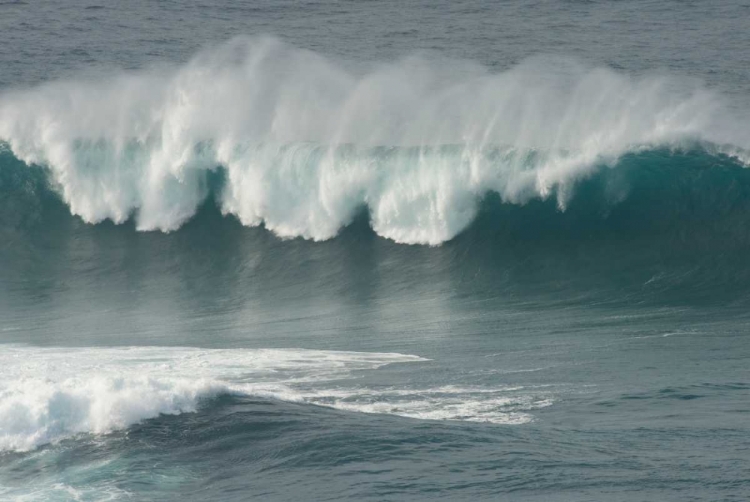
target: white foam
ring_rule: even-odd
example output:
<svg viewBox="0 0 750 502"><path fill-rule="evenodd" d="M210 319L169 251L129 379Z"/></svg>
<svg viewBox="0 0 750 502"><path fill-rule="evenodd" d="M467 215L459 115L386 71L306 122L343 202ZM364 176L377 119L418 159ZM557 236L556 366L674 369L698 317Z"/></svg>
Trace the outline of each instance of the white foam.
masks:
<svg viewBox="0 0 750 502"><path fill-rule="evenodd" d="M522 387L495 387L491 388L471 387L441 386L441 387L421 389L389 389L379 390L357 389L341 392L327 390L320 395L308 397L313 402L324 405L329 404L339 409L360 412L390 414L411 418L431 420L450 420L495 423L496 424L523 424L534 420L531 411L552 405L553 401L548 392Z"/></svg>
<svg viewBox="0 0 750 502"><path fill-rule="evenodd" d="M522 203L530 198L555 196L563 209L576 181L600 164L614 163L622 153L655 147L678 148L700 142L748 160L750 139L746 120L737 119L719 96L693 83L662 76L630 77L605 69L590 68L570 60L533 59L499 74L463 61L432 61L413 56L356 74L314 53L293 49L273 39L240 39L200 54L181 68L122 74L103 81L60 81L0 96L0 136L23 161L48 165L52 178L73 213L92 223L109 218L119 224L135 213L139 230L174 230L190 217L207 194L206 173L222 165L227 171L227 183L220 202L223 212L236 215L245 225L264 225L280 236L331 239L361 206L368 206L376 233L399 242L438 244L455 236L475 218L477 198L492 190L509 202Z"/></svg>
<svg viewBox="0 0 750 502"><path fill-rule="evenodd" d="M16 502L48 502L52 500L81 501L95 500L103 502L115 500L134 499L134 494L106 483L96 483L83 487L74 487L61 482L40 480L32 485L19 490L15 490L9 487L0 486L0 496L5 497L4 500L12 500Z"/></svg>
<svg viewBox="0 0 750 502"><path fill-rule="evenodd" d="M198 399L227 389L210 382L117 375L117 376L87 375L83 378L73 377L57 381L46 378L27 378L2 385L0 392L0 450L26 450L38 445L51 442L83 432L104 433L126 427L143 419L155 417L162 413L171 414L195 411Z"/></svg>
<svg viewBox="0 0 750 502"><path fill-rule="evenodd" d="M483 421L495 423L523 423L531 420L530 411L551 404L549 393L521 387L473 387L439 386L432 388L411 387L407 384L397 387L381 387L372 375L370 385L363 385L357 375L394 363L411 363L428 361L417 356L392 353L375 353L289 349L214 349L141 347L121 348L46 348L6 345L0 353L0 451L23 451L83 433L104 434L164 414L177 414L196 411L203 399L222 393L235 393L326 406L349 411L391 414L422 419Z"/></svg>

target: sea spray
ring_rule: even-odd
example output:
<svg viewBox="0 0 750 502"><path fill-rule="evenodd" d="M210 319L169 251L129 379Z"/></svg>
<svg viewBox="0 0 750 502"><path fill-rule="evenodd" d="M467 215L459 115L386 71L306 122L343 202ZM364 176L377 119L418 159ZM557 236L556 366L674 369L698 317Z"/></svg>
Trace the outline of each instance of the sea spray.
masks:
<svg viewBox="0 0 750 502"><path fill-rule="evenodd" d="M613 166L623 154L657 147L677 149L700 146L746 158L748 133L718 94L666 76L629 77L607 69L590 68L570 60L532 59L499 74L463 61L435 61L414 56L357 73L314 53L293 48L271 38L240 38L201 53L180 68L134 72L99 81L62 81L0 95L0 137L23 162L47 166L52 182L74 214L93 224L108 219L120 224L135 215L138 230L175 230L191 217L207 196L207 174L220 167L226 171L226 182L218 201L222 210L250 226L264 225L280 236L324 240L335 236L363 206L368 209L373 229L380 235L402 243L441 244L465 229L476 216L479 198L494 191L506 202L523 203L532 198L556 197L559 209L565 209L578 181L603 166Z"/></svg>

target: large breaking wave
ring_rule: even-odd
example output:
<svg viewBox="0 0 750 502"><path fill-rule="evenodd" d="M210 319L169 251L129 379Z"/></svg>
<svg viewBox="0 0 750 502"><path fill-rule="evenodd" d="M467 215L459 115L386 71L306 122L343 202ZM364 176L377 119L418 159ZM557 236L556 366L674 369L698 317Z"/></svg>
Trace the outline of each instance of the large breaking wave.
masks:
<svg viewBox="0 0 750 502"><path fill-rule="evenodd" d="M498 194L503 203L523 204L535 199L554 199L558 209L566 210L582 181L603 170L620 169L623 157L697 154L709 163L742 165L749 159L750 131L725 99L699 85L664 76L629 77L606 69L590 68L570 60L532 59L499 74L471 63L416 56L355 71L315 54L268 39L239 39L202 53L183 66L128 73L101 80L60 81L0 94L0 139L17 159L43 168L50 184L74 213L90 224L109 219L119 224L134 217L138 230L174 231L192 217L210 194L225 214L235 215L245 226L263 225L280 236L325 240L333 237L365 207L375 233L401 243L439 244L455 237L475 220L485 195ZM628 196L628 189L609 189L607 196L614 204ZM219 171L221 184L211 183Z"/></svg>

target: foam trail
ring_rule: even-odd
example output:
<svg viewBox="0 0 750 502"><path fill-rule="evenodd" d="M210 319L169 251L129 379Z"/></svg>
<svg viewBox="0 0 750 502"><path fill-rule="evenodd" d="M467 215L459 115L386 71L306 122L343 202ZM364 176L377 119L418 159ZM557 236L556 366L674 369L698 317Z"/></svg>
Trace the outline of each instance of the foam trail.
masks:
<svg viewBox="0 0 750 502"><path fill-rule="evenodd" d="M532 420L531 411L552 404L553 398L548 389L537 390L523 387L412 387L407 384L398 387L364 386L356 375L395 363L414 363L428 361L417 356L401 354L291 349L206 349L171 347L85 348L44 348L6 344L0 352L0 451L23 451L83 434L101 434L123 429L138 422L164 414L195 412L205 399L220 394L246 395L330 407L347 411L390 414L419 419L476 421L500 424L522 424Z"/></svg>
<svg viewBox="0 0 750 502"><path fill-rule="evenodd" d="M104 433L124 428L137 422L163 414L177 414L195 411L201 400L222 393L239 393L304 402L306 394L294 385L307 382L319 385L327 381L345 377L355 370L373 369L390 363L422 361L419 357L399 354L280 349L257 350L243 349L212 350L144 347L97 349L53 349L5 345L0 353L0 450L26 450L82 433Z"/></svg>
<svg viewBox="0 0 750 502"><path fill-rule="evenodd" d="M577 181L602 165L614 165L621 154L646 148L702 146L746 159L750 142L745 121L734 118L720 96L696 85L661 76L633 78L604 69L592 69L573 61L534 59L499 74L463 61L434 61L414 56L358 74L313 53L292 48L272 39L240 39L201 53L181 68L123 74L107 80L53 82L28 90L0 95L0 137L22 161L48 166L52 180L73 213L92 223L108 219L120 223L135 215L138 230L174 230L192 216L207 194L207 173L222 165L227 175L219 202L224 213L236 215L245 225L264 225L280 236L321 240L334 237L362 206L368 207L375 232L396 242L438 244L454 237L475 218L478 198L492 190L508 202L522 203L533 197L555 196L563 209Z"/></svg>

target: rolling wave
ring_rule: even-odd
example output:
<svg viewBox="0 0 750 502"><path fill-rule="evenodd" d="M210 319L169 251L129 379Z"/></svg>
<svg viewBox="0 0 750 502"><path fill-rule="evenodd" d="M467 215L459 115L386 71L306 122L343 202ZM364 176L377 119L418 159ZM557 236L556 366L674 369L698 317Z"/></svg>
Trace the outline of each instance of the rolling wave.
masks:
<svg viewBox="0 0 750 502"><path fill-rule="evenodd" d="M744 177L738 170L750 159L748 130L722 97L698 85L663 76L630 77L605 69L592 69L575 62L535 58L499 74L465 61L438 61L419 55L357 72L311 52L294 49L273 39L239 39L199 54L184 66L129 73L103 80L57 82L0 95L0 136L6 151L0 154L1 190L26 193L44 184L60 196L71 212L89 223L134 221L137 230L175 231L198 212L208 198L216 202L222 213L234 215L244 226L263 226L281 237L326 240L335 236L364 210L375 233L399 243L440 245L467 229L482 211L487 198L498 197L501 205L522 206L534 201L553 201L558 211L568 211L592 183L601 185L608 210L634 196L642 177L657 176L666 187L692 179L699 170L718 165L722 173L700 175L705 178ZM19 174L18 161L37 167L36 173ZM683 204L685 193L661 205ZM717 196L707 185L708 198Z"/></svg>
<svg viewBox="0 0 750 502"><path fill-rule="evenodd" d="M202 184L207 198L180 230L168 233L136 231L138 223L134 216L119 226L108 222L93 226L72 215L50 182L48 168L26 165L8 151L0 154L0 290L32 300L41 295L55 295L59 284L85 291L103 289L128 303L128 291L151 284L171 284L177 276L190 283L189 294L215 296L219 290L231 306L243 300L324 294L344 298L368 296L398 297L424 284L465 298L526 295L547 302L564 300L593 302L636 295L643 301L705 303L747 302L750 297L750 273L745 261L750 244L750 172L736 158L702 149L684 150L657 149L624 154L613 167L601 166L577 183L561 208L557 197L535 197L522 204L506 202L500 193L489 192L472 200L474 215L457 237L436 247L406 246L378 237L372 214L362 206L336 238L320 243L280 240L262 228L247 228L235 217L220 214L229 175L222 167L207 172Z"/></svg>

